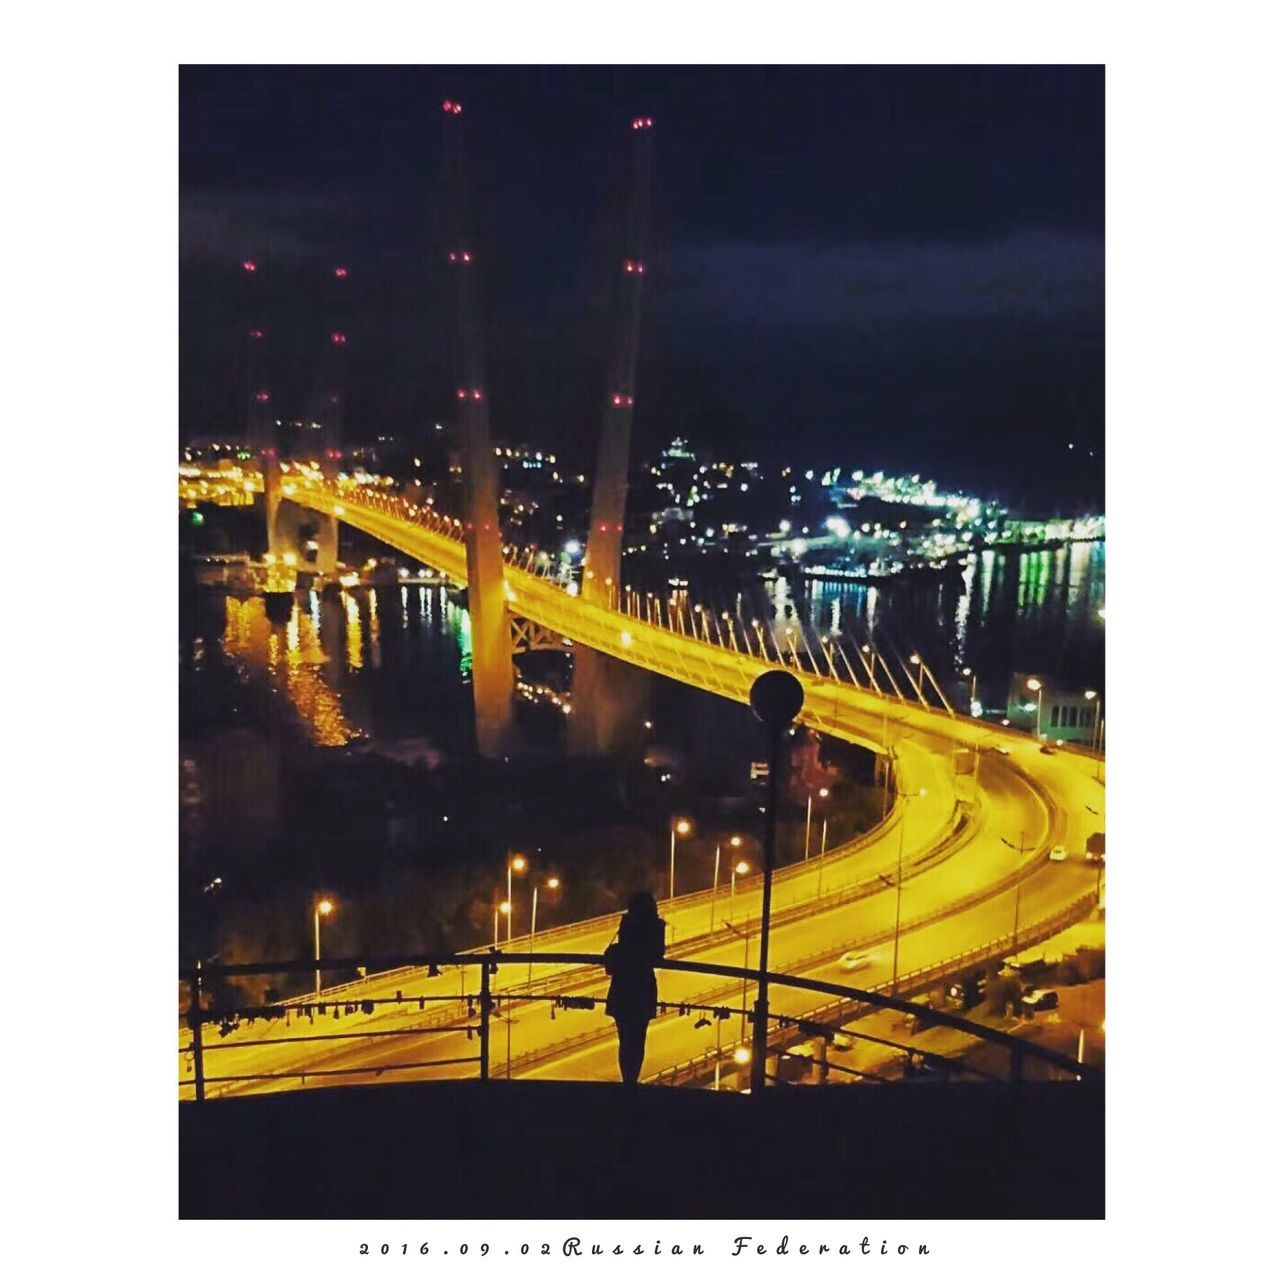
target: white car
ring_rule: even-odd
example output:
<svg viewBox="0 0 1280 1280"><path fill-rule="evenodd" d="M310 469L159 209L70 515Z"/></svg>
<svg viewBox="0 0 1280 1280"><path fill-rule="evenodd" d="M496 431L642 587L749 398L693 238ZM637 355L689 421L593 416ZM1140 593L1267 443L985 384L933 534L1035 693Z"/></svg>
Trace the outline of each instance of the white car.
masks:
<svg viewBox="0 0 1280 1280"><path fill-rule="evenodd" d="M872 958L869 954L850 951L843 954L838 961L839 968L845 972L855 972L870 966L872 962Z"/></svg>
<svg viewBox="0 0 1280 1280"><path fill-rule="evenodd" d="M1051 850L1049 854L1049 861L1054 862L1063 862L1067 860L1068 855L1064 844L1056 844Z"/></svg>

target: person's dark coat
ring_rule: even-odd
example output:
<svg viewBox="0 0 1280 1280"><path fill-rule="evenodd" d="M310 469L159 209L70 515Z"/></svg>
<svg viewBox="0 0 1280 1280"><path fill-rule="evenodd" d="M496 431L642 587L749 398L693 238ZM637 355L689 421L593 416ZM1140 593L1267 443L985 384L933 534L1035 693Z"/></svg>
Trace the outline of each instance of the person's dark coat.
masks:
<svg viewBox="0 0 1280 1280"><path fill-rule="evenodd" d="M618 939L605 951L605 968L612 977L606 1003L606 1014L616 1019L632 1021L651 1021L657 1013L657 987L654 966L665 954L665 922L655 914L646 917L629 910L620 921Z"/></svg>

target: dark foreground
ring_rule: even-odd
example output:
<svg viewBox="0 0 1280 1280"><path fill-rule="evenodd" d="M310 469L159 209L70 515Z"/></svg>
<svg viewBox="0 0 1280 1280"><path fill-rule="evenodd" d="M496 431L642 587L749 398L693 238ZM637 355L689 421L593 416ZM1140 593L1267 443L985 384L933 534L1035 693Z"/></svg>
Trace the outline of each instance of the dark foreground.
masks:
<svg viewBox="0 0 1280 1280"><path fill-rule="evenodd" d="M443 1082L325 1089L180 1106L180 1213L183 1218L347 1219L558 1218L1101 1218L1104 1213L1104 1112L1102 1091L1072 1084L1027 1084L1017 1093L995 1085L922 1084L879 1087L773 1088L760 1101L744 1095L651 1087L629 1092L616 1085L579 1083Z"/></svg>

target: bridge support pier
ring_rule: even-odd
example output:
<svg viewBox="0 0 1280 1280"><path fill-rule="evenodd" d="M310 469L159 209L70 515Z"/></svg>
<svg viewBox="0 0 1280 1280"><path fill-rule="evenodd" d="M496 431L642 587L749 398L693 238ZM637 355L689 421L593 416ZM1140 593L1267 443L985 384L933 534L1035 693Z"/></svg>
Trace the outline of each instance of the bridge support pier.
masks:
<svg viewBox="0 0 1280 1280"><path fill-rule="evenodd" d="M285 557L290 555L296 558L298 569L317 573L333 573L338 563L338 519L334 517L303 508L288 500L284 492L284 480L278 459L273 456L263 456L262 463L268 553L275 557L277 563L285 563Z"/></svg>
<svg viewBox="0 0 1280 1280"><path fill-rule="evenodd" d="M649 673L578 644L574 649L574 667L572 701L568 738L570 753L580 756L615 754L642 746L646 740L644 722L648 717L652 688Z"/></svg>

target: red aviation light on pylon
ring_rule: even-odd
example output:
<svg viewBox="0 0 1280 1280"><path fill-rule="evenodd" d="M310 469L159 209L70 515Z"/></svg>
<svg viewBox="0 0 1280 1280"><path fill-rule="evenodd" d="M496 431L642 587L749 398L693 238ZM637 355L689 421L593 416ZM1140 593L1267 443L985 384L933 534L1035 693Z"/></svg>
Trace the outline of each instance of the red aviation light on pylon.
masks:
<svg viewBox="0 0 1280 1280"><path fill-rule="evenodd" d="M483 400L483 392L479 389L473 389L471 392L471 400L478 402Z"/></svg>
<svg viewBox="0 0 1280 1280"><path fill-rule="evenodd" d="M634 397L616 392L612 397L612 404L616 407L627 407L629 408L634 406Z"/></svg>
<svg viewBox="0 0 1280 1280"><path fill-rule="evenodd" d="M340 279L344 279L348 277L349 273L348 268L340 266L334 268L334 277Z"/></svg>
<svg viewBox="0 0 1280 1280"><path fill-rule="evenodd" d="M347 342L347 338L345 334L340 332L335 332L331 334L331 341L333 345L345 345Z"/></svg>
<svg viewBox="0 0 1280 1280"><path fill-rule="evenodd" d="M456 396L458 400L463 401L469 400L478 402L483 400L483 393L481 389L477 388L468 389L466 388L459 388L456 392Z"/></svg>
<svg viewBox="0 0 1280 1280"><path fill-rule="evenodd" d="M637 260L625 259L623 265L624 273L629 274L644 274L645 267L643 262Z"/></svg>
<svg viewBox="0 0 1280 1280"><path fill-rule="evenodd" d="M442 104L442 108L445 113L456 116L461 114L462 108L461 103L446 99Z"/></svg>
<svg viewBox="0 0 1280 1280"><path fill-rule="evenodd" d="M248 273L255 273L257 270L257 264L252 260L245 259L242 263L243 270Z"/></svg>
<svg viewBox="0 0 1280 1280"><path fill-rule="evenodd" d="M263 338L263 330L254 328L256 329L250 329L248 335L251 340L258 340Z"/></svg>
<svg viewBox="0 0 1280 1280"><path fill-rule="evenodd" d="M338 394L332 394L329 398L329 403L332 405L340 404L341 398Z"/></svg>
<svg viewBox="0 0 1280 1280"><path fill-rule="evenodd" d="M268 392L262 389L255 394L255 400L259 403L266 403L270 401L270 396Z"/></svg>
<svg viewBox="0 0 1280 1280"><path fill-rule="evenodd" d="M458 263L469 264L472 260L472 256L469 251L463 250L449 251L448 258L451 263Z"/></svg>
<svg viewBox="0 0 1280 1280"><path fill-rule="evenodd" d="M645 130L651 128L653 124L652 118L648 117L637 117L632 119L631 126L633 130Z"/></svg>

